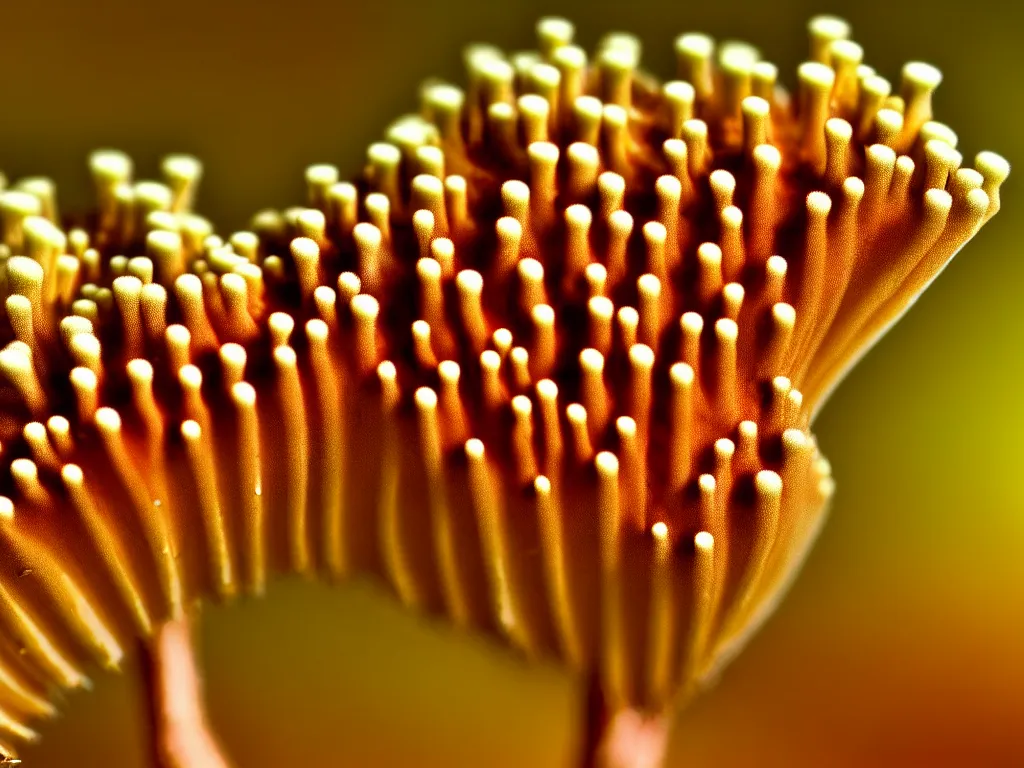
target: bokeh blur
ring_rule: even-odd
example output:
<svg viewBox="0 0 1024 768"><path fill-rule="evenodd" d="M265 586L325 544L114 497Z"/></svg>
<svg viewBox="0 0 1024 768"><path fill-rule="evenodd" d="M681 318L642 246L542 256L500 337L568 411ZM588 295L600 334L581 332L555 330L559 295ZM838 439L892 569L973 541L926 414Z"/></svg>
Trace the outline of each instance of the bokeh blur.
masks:
<svg viewBox="0 0 1024 768"><path fill-rule="evenodd" d="M470 41L488 41L512 50L531 46L535 18L556 13L573 19L585 47L609 30L629 30L644 39L646 68L669 75L672 37L687 29L755 42L789 82L806 49L804 23L813 13L834 12L849 18L871 64L894 81L904 59L930 60L946 73L936 99L937 117L955 127L968 160L980 149L996 149L1019 167L1003 190L1004 211L966 248L907 316L846 380L818 420L817 433L839 484L831 518L787 601L713 689L679 720L669 765L691 768L893 766L1024 767L1024 217L1024 86L1020 74L1024 6L1004 0L865 0L828 6L808 0L681 2L642 0L544 2L255 0L249 2L96 0L6 0L0 5L3 69L0 166L10 178L41 173L57 179L63 209L82 208L89 196L85 157L92 148L111 145L133 154L141 177L155 175L159 157L174 150L195 153L206 163L199 207L225 233L245 226L252 212L303 200L302 170L312 162L334 162L347 172L358 171L364 150L394 116L415 108L417 86L430 74L459 80L461 48ZM369 584L338 588L284 581L264 601L206 611L201 636L212 719L238 768L350 766L569 766L578 725L578 683L556 667L530 667L503 649L405 614ZM99 675L95 691L70 698L61 719L44 727L44 742L23 755L36 768L143 768L141 700L130 668L125 676Z"/></svg>

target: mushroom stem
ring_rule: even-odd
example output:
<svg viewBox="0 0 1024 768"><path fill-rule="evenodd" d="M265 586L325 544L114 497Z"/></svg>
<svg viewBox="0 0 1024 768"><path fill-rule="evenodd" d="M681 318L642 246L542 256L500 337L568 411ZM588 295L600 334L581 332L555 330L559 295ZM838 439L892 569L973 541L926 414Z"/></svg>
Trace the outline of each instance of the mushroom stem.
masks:
<svg viewBox="0 0 1024 768"><path fill-rule="evenodd" d="M672 717L669 711L654 712L625 707L613 710L609 706L598 681L592 679L587 686L584 716L584 731L580 767L585 768L660 768L664 767Z"/></svg>
<svg viewBox="0 0 1024 768"><path fill-rule="evenodd" d="M208 725L202 695L202 683L192 642L191 623L187 616L162 623L143 647L141 656L150 725L150 742L153 765L157 768L231 768Z"/></svg>

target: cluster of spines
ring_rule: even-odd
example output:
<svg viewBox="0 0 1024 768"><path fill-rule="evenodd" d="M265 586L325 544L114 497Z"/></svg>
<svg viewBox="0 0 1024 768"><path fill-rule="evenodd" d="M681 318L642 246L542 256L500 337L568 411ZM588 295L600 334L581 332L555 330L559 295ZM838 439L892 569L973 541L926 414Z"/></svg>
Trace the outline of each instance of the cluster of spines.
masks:
<svg viewBox="0 0 1024 768"><path fill-rule="evenodd" d="M243 585L259 592L272 566L308 573L382 572L407 604L446 612L457 624L489 627L531 654L553 649L578 668L600 667L610 700L658 706L698 678L743 635L797 563L832 485L808 431L809 415L846 361L900 311L996 207L1006 163L983 152L976 170L962 169L951 130L929 119L935 70L910 64L896 98L833 19L812 22L812 62L802 65L796 105L775 85L775 70L750 47L687 34L676 40L680 80L661 85L639 70L639 42L627 35L608 35L591 65L561 20L540 24L540 52L508 59L485 45L468 50L469 88L429 82L420 115L400 119L369 152L362 183L342 182L332 165L308 169L309 206L257 215L252 230L221 241L190 208L200 167L182 156L165 163L166 184L130 183L131 163L115 152L93 156L99 208L90 229L59 230L51 188L34 180L0 198L10 342L0 354L0 367L20 397L5 439L15 500L3 502L7 542L19 561L38 563L38 588L61 615L37 620L0 581L4 621L45 679L70 687L85 682L77 658L84 647L106 664L118 663L124 631L143 635L200 593L228 598ZM38 714L13 672L0 680L23 715ZM68 510L81 522L89 548L54 532ZM46 629L62 622L78 642L52 641ZM144 550L125 539L130 517Z"/></svg>

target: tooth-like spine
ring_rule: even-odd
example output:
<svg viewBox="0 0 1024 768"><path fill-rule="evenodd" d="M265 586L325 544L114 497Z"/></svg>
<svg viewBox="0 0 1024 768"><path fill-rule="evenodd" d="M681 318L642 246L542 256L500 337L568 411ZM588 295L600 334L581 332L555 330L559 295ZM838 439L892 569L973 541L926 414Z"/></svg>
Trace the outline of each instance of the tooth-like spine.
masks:
<svg viewBox="0 0 1024 768"><path fill-rule="evenodd" d="M236 448L238 479L238 501L241 513L242 545L249 589L255 594L263 594L267 578L267 559L264 500L263 495L263 463L260 445L260 430L256 390L247 382L241 381L232 385L229 393L233 404L236 423Z"/></svg>
<svg viewBox="0 0 1024 768"><path fill-rule="evenodd" d="M142 590L123 552L122 546L99 511L86 482L85 474L80 467L74 464L65 464L61 470L61 476L71 503L84 525L93 545L102 558L121 596L133 617L139 632L145 637L152 633L153 622L143 597Z"/></svg>
<svg viewBox="0 0 1024 768"><path fill-rule="evenodd" d="M569 592L569 572L565 555L562 512L558 492L546 476L538 475L533 482L536 499L538 520L549 603L560 649L572 666L579 668L584 664L582 642L573 604Z"/></svg>
<svg viewBox="0 0 1024 768"><path fill-rule="evenodd" d="M89 650L90 654L107 668L116 669L123 658L123 650L92 601L87 597L78 581L56 562L43 545L24 537L18 537L6 528L5 522L14 518L13 512L8 516L0 517L0 534L5 548L14 562L24 562L32 565L31 574L58 612L65 625L71 630L76 641Z"/></svg>
<svg viewBox="0 0 1024 768"><path fill-rule="evenodd" d="M217 482L216 464L210 450L209 437L205 440L202 428L197 421L187 420L181 424L181 435L184 441L187 460L196 488L196 496L206 535L210 558L211 581L218 596L222 599L232 596L236 590L234 571Z"/></svg>
<svg viewBox="0 0 1024 768"><path fill-rule="evenodd" d="M292 567L299 573L308 574L312 566L309 531L308 482L310 461L306 409L299 376L296 352L289 346L282 344L274 348L273 357L276 374L276 394L282 415L284 439L283 454L286 479L284 485L289 554Z"/></svg>
<svg viewBox="0 0 1024 768"><path fill-rule="evenodd" d="M716 549L713 535L704 530L695 534L692 584L693 588L693 606L684 655L683 685L689 690L695 684L704 660L711 630L717 591L720 587L716 577L715 555Z"/></svg>
<svg viewBox="0 0 1024 768"><path fill-rule="evenodd" d="M743 618L751 608L752 600L756 591L762 587L761 580L765 572L772 550L776 544L783 487L781 479L778 474L769 470L761 470L755 477L755 505L753 546L730 609L730 614L723 620L723 635L727 636L743 625Z"/></svg>
<svg viewBox="0 0 1024 768"><path fill-rule="evenodd" d="M485 453L484 445L479 439L473 438L465 443L465 452L469 466L469 483L473 506L476 512L487 575L493 616L497 624L515 644L531 655L537 652L533 635L514 593L510 571L507 531L502 506L494 492L494 483Z"/></svg>
<svg viewBox="0 0 1024 768"><path fill-rule="evenodd" d="M166 602L166 609L172 617L180 616L183 610L184 594L181 576L176 559L176 548L172 538L169 522L162 507L162 499L152 499L145 485L136 474L136 469L124 443L121 418L117 411L108 407L102 407L95 411L94 423L103 443L109 461L120 483L128 495L141 522Z"/></svg>
<svg viewBox="0 0 1024 768"><path fill-rule="evenodd" d="M427 478L427 499L430 515L435 558L439 572L439 580L446 608L456 625L465 627L469 621L469 610L456 556L452 515L447 494L441 428L439 423L438 398L434 390L424 387L417 390L415 397L418 416L421 450Z"/></svg>
<svg viewBox="0 0 1024 768"><path fill-rule="evenodd" d="M382 457L380 467L380 483L376 510L379 528L380 547L386 573L400 598L406 605L419 606L425 601L421 586L417 581L411 567L398 516L398 486L400 469L399 438L396 413L400 399L400 393L395 366L391 361L382 361L377 368L380 393Z"/></svg>
<svg viewBox="0 0 1024 768"><path fill-rule="evenodd" d="M12 701L13 706L17 711L25 713L29 716L50 718L56 714L56 708L36 690L37 683L29 681L23 673L13 665L8 664L6 660L1 660L0 665L0 688Z"/></svg>
<svg viewBox="0 0 1024 768"><path fill-rule="evenodd" d="M617 703L627 700L630 688L629 671L626 658L621 562L621 513L619 490L619 461L611 452L600 452L594 460L597 473L597 522L599 535L601 640L602 674L604 688L610 700Z"/></svg>
<svg viewBox="0 0 1024 768"><path fill-rule="evenodd" d="M337 578L350 570L346 555L343 498L345 491L345 430L341 386L330 346L332 341L329 326L321 320L315 319L307 322L305 327L309 350L313 387L317 403L319 429L314 451L319 483L317 498L321 511L323 539L322 556L328 572Z"/></svg>
<svg viewBox="0 0 1024 768"><path fill-rule="evenodd" d="M678 630L675 624L675 581L673 571L672 546L667 525L660 521L653 524L650 531L653 542L651 573L649 624L648 634L647 695L653 702L661 702L666 699L671 686L673 651L672 642Z"/></svg>
<svg viewBox="0 0 1024 768"><path fill-rule="evenodd" d="M0 581L0 615L4 616L5 626L10 635L44 671L46 675L64 687L70 689L91 687L91 681L55 645L38 623L19 603L6 584Z"/></svg>

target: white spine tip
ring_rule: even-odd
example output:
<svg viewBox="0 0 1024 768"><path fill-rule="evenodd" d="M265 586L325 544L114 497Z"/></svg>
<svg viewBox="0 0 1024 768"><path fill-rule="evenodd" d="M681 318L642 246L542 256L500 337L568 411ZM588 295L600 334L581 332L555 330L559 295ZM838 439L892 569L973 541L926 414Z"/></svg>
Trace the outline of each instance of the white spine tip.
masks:
<svg viewBox="0 0 1024 768"><path fill-rule="evenodd" d="M414 397L417 407L431 409L437 407L438 399L436 392L432 389L428 387L420 387L415 392Z"/></svg>
<svg viewBox="0 0 1024 768"><path fill-rule="evenodd" d="M253 407L256 402L256 392L252 385L247 382L238 382L232 386L231 392L233 400L239 405L245 407Z"/></svg>
<svg viewBox="0 0 1024 768"><path fill-rule="evenodd" d="M460 271L456 277L456 283L460 290L467 291L471 293L478 294L483 290L483 278L481 274L474 270L467 269Z"/></svg>
<svg viewBox="0 0 1024 768"><path fill-rule="evenodd" d="M438 364L438 374L442 380L457 381L461 373L461 368L457 362L450 360L444 360Z"/></svg>
<svg viewBox="0 0 1024 768"><path fill-rule="evenodd" d="M782 493L782 482L781 478L776 472L769 470L760 470L755 477L755 482L756 488L760 491L774 496Z"/></svg>
<svg viewBox="0 0 1024 768"><path fill-rule="evenodd" d="M835 73L828 65L814 61L810 61L801 63L798 68L798 76L800 81L812 86L823 89L829 89L833 86L835 78Z"/></svg>
<svg viewBox="0 0 1024 768"><path fill-rule="evenodd" d="M736 322L728 318L722 318L716 321L715 326L716 336L721 339L735 341L738 335L738 327Z"/></svg>
<svg viewBox="0 0 1024 768"><path fill-rule="evenodd" d="M687 386L693 383L695 374L693 369L689 364L682 362L677 362L670 367L670 377L674 383Z"/></svg>
<svg viewBox="0 0 1024 768"><path fill-rule="evenodd" d="M465 451L467 456L471 459L481 459L484 455L485 451L483 442L477 438L471 438L465 442Z"/></svg>
<svg viewBox="0 0 1024 768"><path fill-rule="evenodd" d="M619 460L614 454L608 451L601 451L595 458L595 465L599 473L603 475L613 475L618 473L619 469Z"/></svg>
<svg viewBox="0 0 1024 768"><path fill-rule="evenodd" d="M694 544L696 548L701 551L708 552L713 550L714 542L714 538L712 534L706 531L699 531L694 538Z"/></svg>
<svg viewBox="0 0 1024 768"><path fill-rule="evenodd" d="M942 73L938 68L925 62L915 61L905 63L902 72L903 77L908 81L925 88L932 89L938 87L942 80Z"/></svg>
<svg viewBox="0 0 1024 768"><path fill-rule="evenodd" d="M806 200L807 208L809 212L821 215L826 215L830 212L832 205L831 199L827 193L820 191L813 191L808 194Z"/></svg>
<svg viewBox="0 0 1024 768"><path fill-rule="evenodd" d="M695 56L704 57L711 56L714 50L714 42L712 38L705 34L701 33L686 33L676 38L675 47L678 52L684 52Z"/></svg>
<svg viewBox="0 0 1024 768"><path fill-rule="evenodd" d="M351 308L354 314L365 317L376 318L380 309L378 301L372 296L368 294L358 294L351 299Z"/></svg>
<svg viewBox="0 0 1024 768"><path fill-rule="evenodd" d="M976 155L975 162L978 169L986 176L991 175L998 178L1000 182L1009 176L1010 170L1010 164L1005 158L995 152L986 150L980 152Z"/></svg>
<svg viewBox="0 0 1024 768"><path fill-rule="evenodd" d="M807 436L802 430L794 428L789 428L784 431L782 435L782 440L783 446L792 449L800 449L806 446L808 442Z"/></svg>
<svg viewBox="0 0 1024 768"><path fill-rule="evenodd" d="M604 357L598 350L591 348L586 348L580 352L580 362L582 367L589 369L602 369L604 362Z"/></svg>
<svg viewBox="0 0 1024 768"><path fill-rule="evenodd" d="M111 432L119 430L121 426L121 418L117 411L112 408L104 406L96 410L95 418L96 426L103 431L107 431Z"/></svg>
<svg viewBox="0 0 1024 768"><path fill-rule="evenodd" d="M629 350L629 356L630 360L634 365L645 368L650 368L654 365L655 357L654 351L648 346L644 344L634 344Z"/></svg>
<svg viewBox="0 0 1024 768"><path fill-rule="evenodd" d="M773 315L777 321L785 325L790 325L794 324L796 316L795 310L790 304L784 303L776 303L772 309Z"/></svg>
<svg viewBox="0 0 1024 768"><path fill-rule="evenodd" d="M838 16L823 14L813 17L808 23L808 29L812 34L835 40L842 39L849 37L851 33L850 24Z"/></svg>
<svg viewBox="0 0 1024 768"><path fill-rule="evenodd" d="M202 433L200 425L195 420L187 420L181 424L181 433L183 438L188 441L198 441L201 437Z"/></svg>
<svg viewBox="0 0 1024 768"><path fill-rule="evenodd" d="M548 379L544 379L536 383L536 387L539 397L546 399L555 399L558 394L558 388L554 381Z"/></svg>

